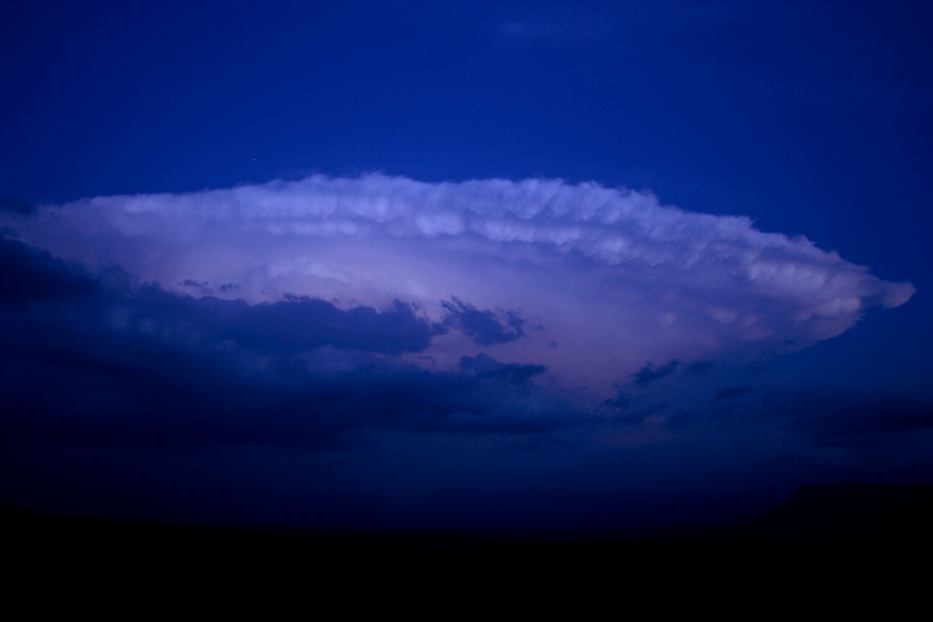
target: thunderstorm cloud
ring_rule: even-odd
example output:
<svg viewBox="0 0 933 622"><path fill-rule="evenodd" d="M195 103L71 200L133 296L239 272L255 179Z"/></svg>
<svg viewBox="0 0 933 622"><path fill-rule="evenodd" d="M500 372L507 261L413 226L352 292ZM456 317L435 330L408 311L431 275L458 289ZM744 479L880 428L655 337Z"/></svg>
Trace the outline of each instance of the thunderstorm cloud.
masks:
<svg viewBox="0 0 933 622"><path fill-rule="evenodd" d="M432 183L374 173L353 179L316 175L303 179L185 193L102 196L2 215L3 222L22 241L95 273L115 266L174 295L239 303L204 331L225 331L246 341L263 339L257 328L264 316L277 316L274 339L280 349L329 344L328 330L344 343L383 335L379 351L411 357L408 363L434 370L452 370L484 352L503 364L540 365L559 386L587 387L603 394L651 362L695 362L797 350L846 331L871 307L892 308L904 304L915 292L911 284L888 282L803 238L759 231L748 217L701 214L663 204L651 193L550 179L496 180ZM353 335L341 323L346 312L360 315L372 335Z"/></svg>

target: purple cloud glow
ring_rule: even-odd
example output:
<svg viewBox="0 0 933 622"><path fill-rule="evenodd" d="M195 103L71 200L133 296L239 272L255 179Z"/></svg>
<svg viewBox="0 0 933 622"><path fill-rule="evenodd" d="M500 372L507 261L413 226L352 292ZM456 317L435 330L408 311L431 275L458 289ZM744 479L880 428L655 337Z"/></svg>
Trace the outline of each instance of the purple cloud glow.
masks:
<svg viewBox="0 0 933 622"><path fill-rule="evenodd" d="M436 332L427 349L412 356L410 362L436 369L453 369L463 357L486 352L501 362L543 365L551 372L547 381L562 387L587 387L605 397L614 383L634 373L648 361L696 361L798 349L845 332L871 307L894 308L913 296L912 284L888 282L801 237L761 232L746 217L699 214L662 204L650 193L544 179L513 181L497 179L435 184L373 173L356 179L321 176L181 194L149 194L93 197L58 206L41 206L28 218L13 214L4 217L24 241L96 270L114 264L173 293L270 304L294 296L320 297L344 309L361 304L388 311L399 301L412 305L422 319L451 329Z"/></svg>

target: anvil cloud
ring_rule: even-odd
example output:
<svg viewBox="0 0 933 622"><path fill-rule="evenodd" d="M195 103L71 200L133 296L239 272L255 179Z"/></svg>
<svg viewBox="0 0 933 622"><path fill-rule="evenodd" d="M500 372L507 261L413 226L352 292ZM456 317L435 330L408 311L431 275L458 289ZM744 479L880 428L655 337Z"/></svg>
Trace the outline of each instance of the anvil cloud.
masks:
<svg viewBox="0 0 933 622"><path fill-rule="evenodd" d="M433 330L430 344L409 361L433 369L453 369L463 357L485 352L506 363L544 365L561 386L588 387L601 393L648 362L704 360L798 349L849 330L869 307L895 308L909 300L915 289L908 283L890 283L803 238L759 231L749 218L695 213L662 204L650 193L548 179L507 180L497 179L435 184L372 173L355 179L316 175L303 179L187 193L101 196L57 206L40 206L31 216L11 215L5 219L23 241L93 270L115 265L174 294L271 304L298 296L326 300L345 310L362 305L389 312L408 304Z"/></svg>

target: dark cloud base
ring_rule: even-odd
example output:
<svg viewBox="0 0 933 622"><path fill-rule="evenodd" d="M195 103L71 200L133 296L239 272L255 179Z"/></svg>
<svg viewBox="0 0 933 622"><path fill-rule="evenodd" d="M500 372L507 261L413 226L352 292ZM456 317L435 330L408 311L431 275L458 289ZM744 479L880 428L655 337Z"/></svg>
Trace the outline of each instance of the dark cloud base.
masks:
<svg viewBox="0 0 933 622"><path fill-rule="evenodd" d="M23 434L41 418L59 421L62 440L153 444L224 439L325 446L341 433L362 425L473 432L547 429L564 414L556 401L549 415L522 422L522 403L534 393L527 381L546 370L542 366L504 365L487 356L464 357L458 372L434 373L404 364L396 355L425 350L432 336L448 329L419 317L411 306L399 301L383 312L367 307L342 309L318 298L290 297L280 302L255 305L209 297L194 298L169 293L151 284L134 284L132 278L116 269L99 279L8 238L0 246L4 264L0 279L0 310L5 327L2 338L6 423Z"/></svg>
<svg viewBox="0 0 933 622"><path fill-rule="evenodd" d="M265 304L174 294L113 268L95 275L6 236L0 239L0 431L5 479L0 485L4 501L67 512L174 519L296 524L346 528L483 531L610 530L641 524L663 524L678 515L718 521L754 506L734 501L742 490L757 489L758 507L800 481L857 476L896 477L898 467L923 481L925 440L933 430L933 409L915 400L814 391L776 391L741 378L724 377L723 366L709 362L648 365L622 383L617 396L589 412L557 390L546 388L547 368L536 364L505 364L486 354L465 357L450 371L431 371L405 363L405 356L425 351L434 336L458 329L481 345L521 339L527 323L513 311L485 311L455 297L441 322L428 320L402 300L383 310L366 307L340 308L324 300L296 296ZM377 455L395 436L416 440L407 468L417 488L437 491L400 500L391 488L379 493L364 474L385 469ZM467 454L436 463L429 447L449 438ZM635 438L660 432L667 440L620 449L604 443L606 438ZM852 457L846 470L830 469L818 459L823 451L843 451ZM760 454L760 439L782 434L782 453ZM364 475L328 479L328 459ZM707 391L685 406L679 395ZM745 475L727 475L743 464ZM438 469L437 484L426 484Z"/></svg>
<svg viewBox="0 0 933 622"><path fill-rule="evenodd" d="M13 475L3 487L21 497L62 498L61 486L40 474L34 477L22 460L43 462L45 471L67 470L71 456L96 456L106 466L91 466L86 481L100 480L107 498L107 480L140 467L147 459L170 466L177 452L203 452L244 446L331 452L359 444L367 429L460 435L528 435L571 425L569 406L534 387L530 381L547 370L539 365L505 365L486 355L464 357L456 370L435 373L404 363L399 354L423 351L433 336L449 329L424 319L402 301L383 311L365 307L341 309L326 301L299 297L252 306L242 302L171 294L151 284L139 284L117 268L95 276L12 239L0 239L0 321L5 329L0 334L0 414L5 462ZM492 319L481 325L491 331ZM332 499L324 505L341 505Z"/></svg>

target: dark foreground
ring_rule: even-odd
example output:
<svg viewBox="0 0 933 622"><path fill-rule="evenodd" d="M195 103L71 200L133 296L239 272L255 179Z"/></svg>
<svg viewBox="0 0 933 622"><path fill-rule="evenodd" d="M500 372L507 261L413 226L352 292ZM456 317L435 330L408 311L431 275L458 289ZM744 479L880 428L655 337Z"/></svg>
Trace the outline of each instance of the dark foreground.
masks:
<svg viewBox="0 0 933 622"><path fill-rule="evenodd" d="M722 527L593 538L584 535L541 538L447 535L330 533L148 523L44 515L6 507L2 509L4 566L21 584L46 589L54 585L89 586L84 592L123 585L151 588L182 582L201 590L269 582L327 592L334 586L359 588L371 584L394 590L437 593L437 588L474 590L480 585L502 590L569 588L571 584L595 590L618 590L634 596L645 586L661 590L676 583L728 591L748 584L808 586L820 592L836 581L876 589L880 582L897 577L902 586L928 595L933 589L933 488L839 485L803 488L774 509L750 521Z"/></svg>

